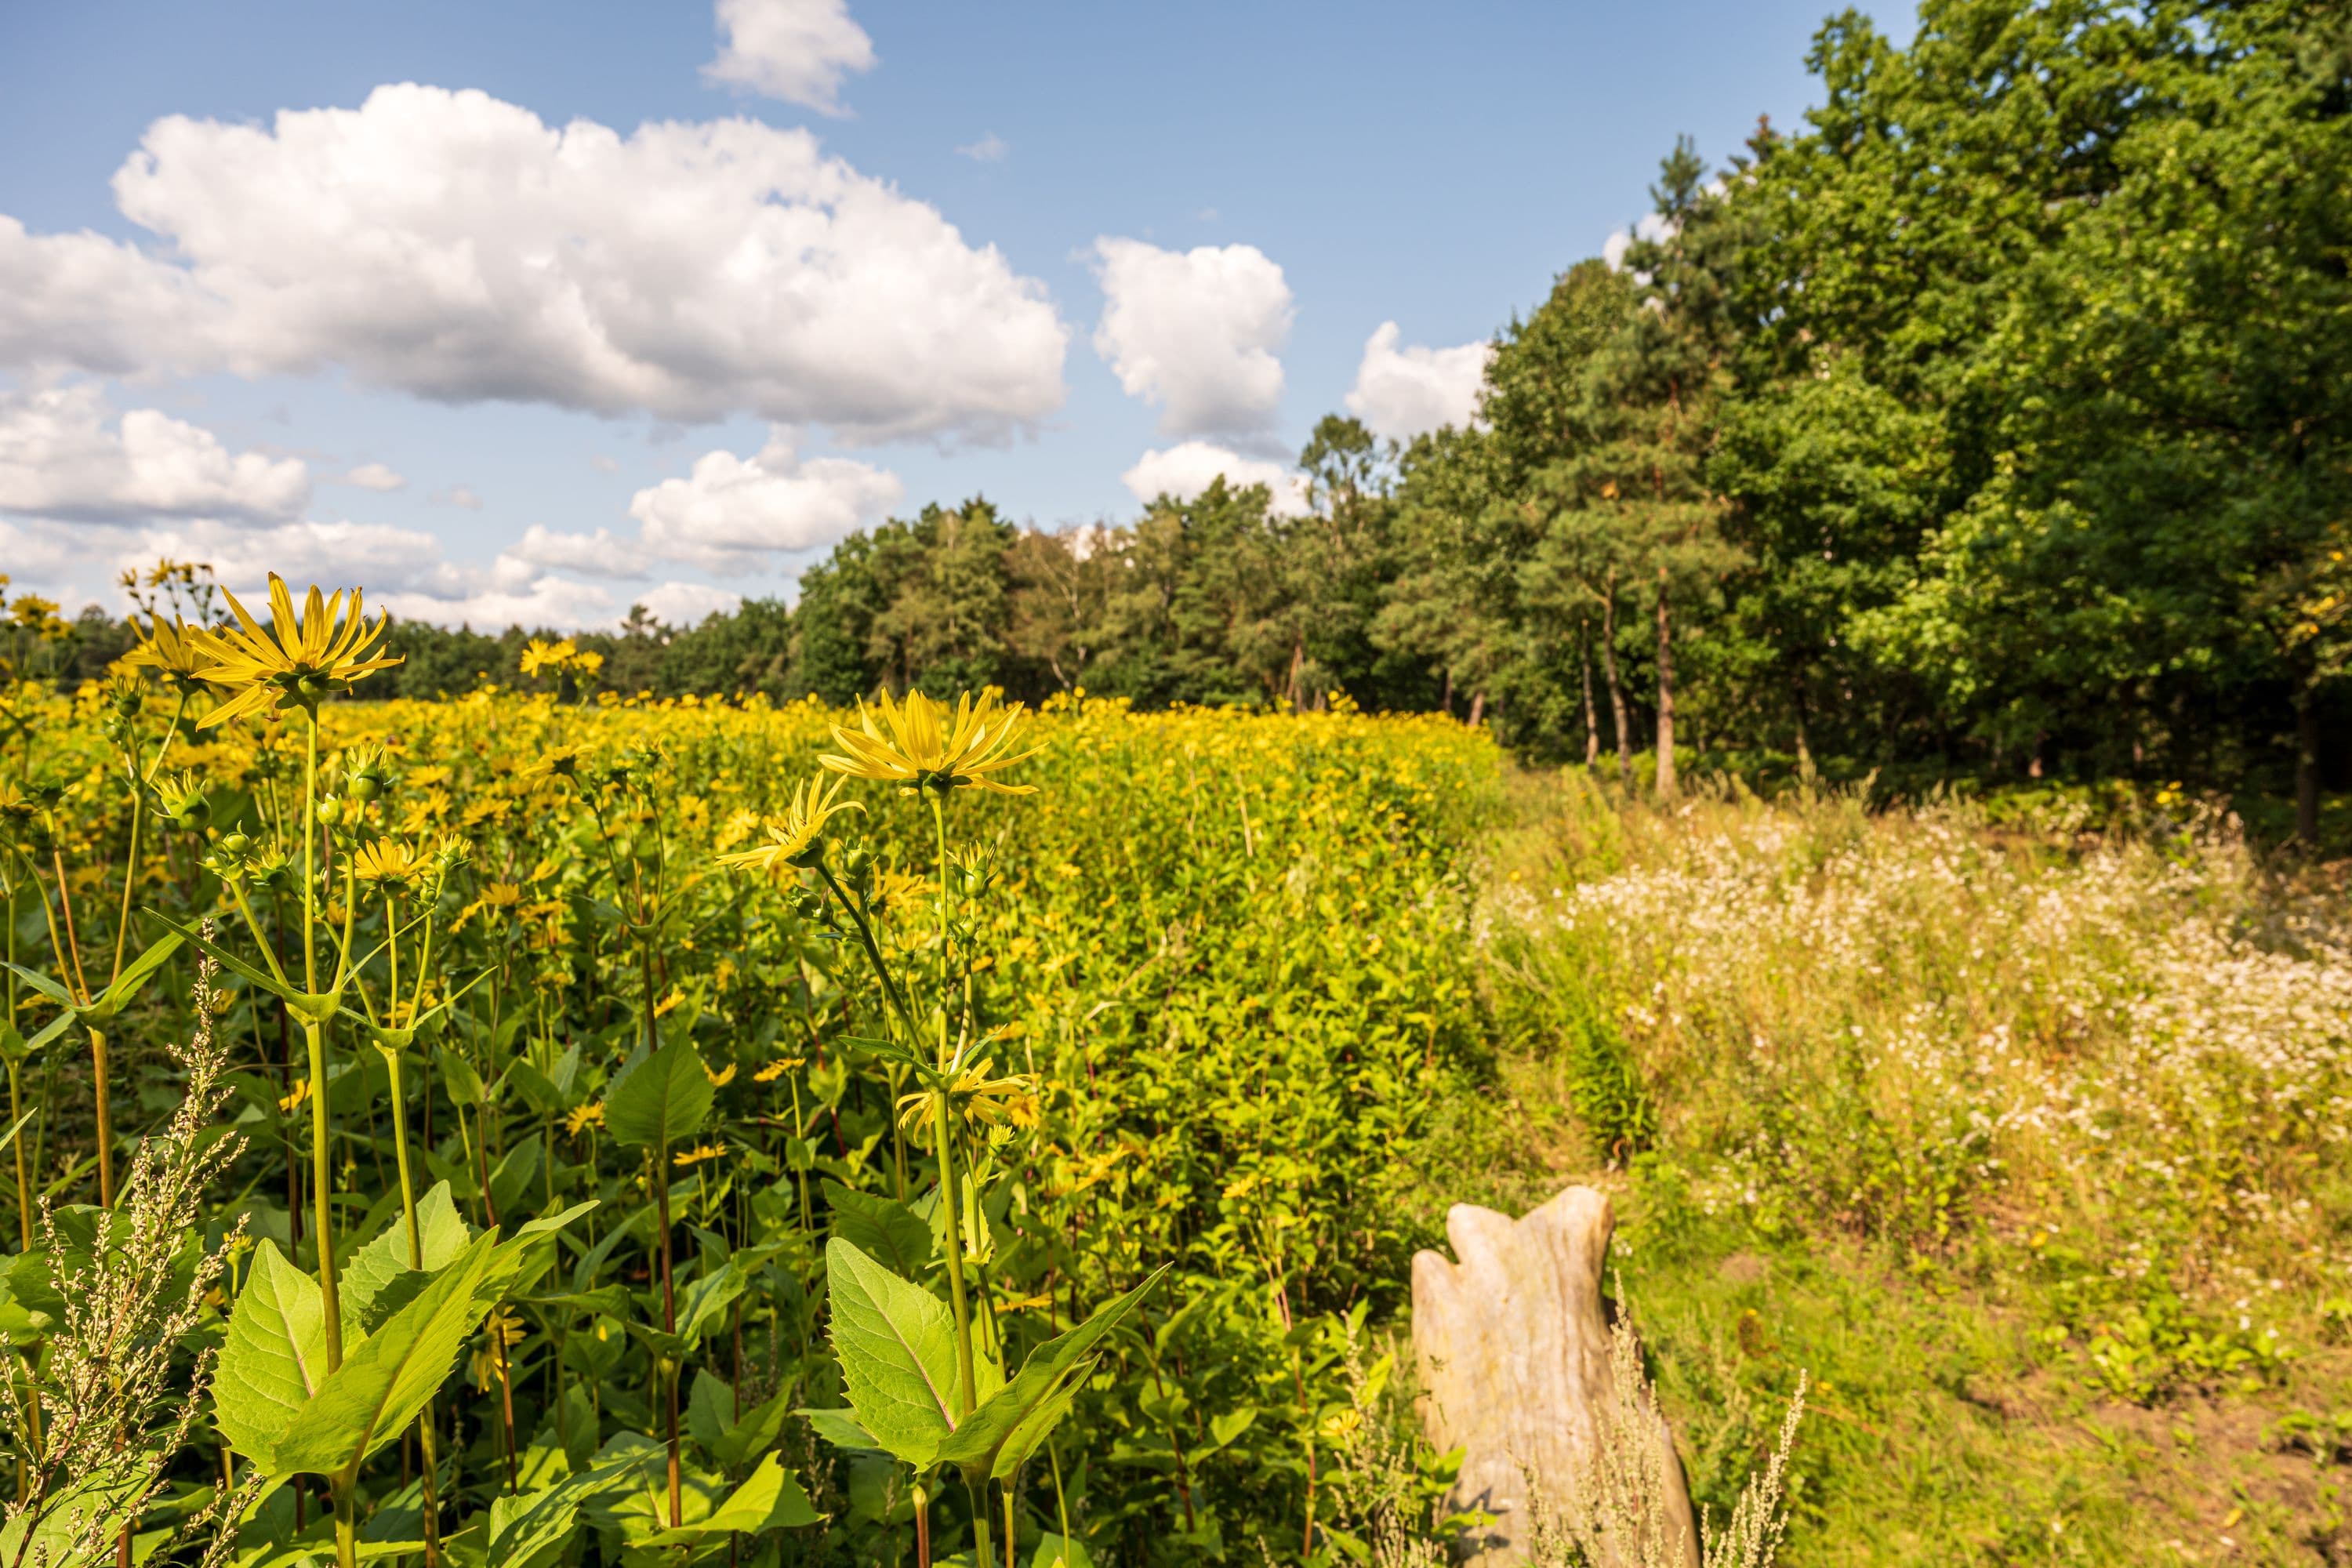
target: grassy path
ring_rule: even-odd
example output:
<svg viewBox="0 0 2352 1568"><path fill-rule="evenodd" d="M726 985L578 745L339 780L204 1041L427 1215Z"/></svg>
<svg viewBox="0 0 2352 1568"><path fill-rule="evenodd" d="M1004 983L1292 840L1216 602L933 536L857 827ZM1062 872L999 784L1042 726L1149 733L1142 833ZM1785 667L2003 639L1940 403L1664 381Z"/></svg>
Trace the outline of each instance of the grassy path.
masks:
<svg viewBox="0 0 2352 1568"><path fill-rule="evenodd" d="M1444 1203L1465 1199L1519 1212L1574 1180L1612 1190L1622 1222L1614 1255L1702 1502L1720 1519L1769 1441L1801 1367L1814 1378L1783 1562L1796 1564L2347 1563L2352 1552L2352 1375L2345 1239L2352 1226L2342 1134L2347 947L2322 883L2270 876L2219 832L2122 847L1991 826L1961 813L1873 819L1847 801L1786 808L1705 798L1677 815L1613 805L1580 785L1526 779L1486 869L1491 1005L1507 1043L1486 1091L1451 1106L1417 1181L1433 1228Z"/></svg>

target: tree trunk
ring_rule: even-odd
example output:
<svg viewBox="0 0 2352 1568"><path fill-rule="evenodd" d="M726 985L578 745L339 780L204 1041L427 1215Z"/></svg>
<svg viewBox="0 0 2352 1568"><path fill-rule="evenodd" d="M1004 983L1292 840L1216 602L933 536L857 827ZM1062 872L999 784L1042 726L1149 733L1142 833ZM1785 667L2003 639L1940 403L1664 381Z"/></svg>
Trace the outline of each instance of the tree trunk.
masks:
<svg viewBox="0 0 2352 1568"><path fill-rule="evenodd" d="M1475 729L1480 726L1483 720L1486 704L1486 694L1482 689L1474 693L1467 721L1470 728Z"/></svg>
<svg viewBox="0 0 2352 1568"><path fill-rule="evenodd" d="M1587 740L1584 761L1588 770L1596 764L1599 753L1599 730L1594 697L1589 623L1580 618L1579 623L1581 679L1582 710Z"/></svg>
<svg viewBox="0 0 2352 1568"><path fill-rule="evenodd" d="M2295 834L2307 851L2316 851L2319 841L2320 774L2320 739L2316 682L2307 682L2299 689L2296 700L2297 733Z"/></svg>
<svg viewBox="0 0 2352 1568"><path fill-rule="evenodd" d="M1801 678L1792 682L1795 727L1795 748L1800 778L1808 783L1815 777L1816 770L1809 743L1807 710L1802 681Z"/></svg>
<svg viewBox="0 0 2352 1568"><path fill-rule="evenodd" d="M1633 784L1628 715L1614 654L1614 618L1615 615L1614 572L1608 578L1603 597L1603 636L1601 641L1605 683L1612 704L1613 737L1621 781L1629 791Z"/></svg>
<svg viewBox="0 0 2352 1568"><path fill-rule="evenodd" d="M1519 1220L1475 1205L1456 1205L1447 1214L1446 1233L1458 1264L1433 1251L1417 1253L1412 1265L1412 1328L1424 1430L1439 1451L1465 1450L1449 1501L1458 1510L1484 1510L1496 1522L1462 1543L1482 1568L1532 1561L1531 1485L1554 1516L1572 1516L1578 1485L1604 1453L1632 1459L1634 1471L1659 1483L1644 1500L1664 1550L1656 1568L1699 1568L1701 1556L1687 1486L1664 1421L1646 1397L1636 1406L1621 1399L1611 1360L1611 1330L1599 1290L1613 1219L1608 1196L1591 1188L1573 1185ZM1635 1568L1636 1542L1589 1541L1601 1568Z"/></svg>
<svg viewBox="0 0 2352 1568"><path fill-rule="evenodd" d="M1443 711L1450 719L1454 713L1454 677L1450 665L1444 672L1441 703Z"/></svg>
<svg viewBox="0 0 2352 1568"><path fill-rule="evenodd" d="M1665 573L1662 567L1659 573L1656 612L1657 668L1656 763L1655 784L1658 798L1668 801L1675 796L1675 719L1670 608Z"/></svg>

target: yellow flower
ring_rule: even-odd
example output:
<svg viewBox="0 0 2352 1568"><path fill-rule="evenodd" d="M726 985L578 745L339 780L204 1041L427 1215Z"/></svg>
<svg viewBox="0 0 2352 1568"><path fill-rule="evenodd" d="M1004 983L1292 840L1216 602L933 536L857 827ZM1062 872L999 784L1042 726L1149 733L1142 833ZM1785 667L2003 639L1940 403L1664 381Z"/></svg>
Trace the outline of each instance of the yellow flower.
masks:
<svg viewBox="0 0 2352 1568"><path fill-rule="evenodd" d="M404 890L426 869L426 860L415 846L397 839L381 838L361 847L352 857L350 874L360 881L384 885L390 889Z"/></svg>
<svg viewBox="0 0 2352 1568"><path fill-rule="evenodd" d="M267 710L315 709L316 700L369 674L402 662L398 657L369 657L391 625L388 615L371 624L362 618L362 595L352 588L347 609L341 590L328 599L312 584L299 620L287 584L274 572L269 577L272 626L266 631L232 595L224 594L242 629L194 630L188 634L198 648L214 661L203 679L235 693L199 721L199 728L214 728L239 717Z"/></svg>
<svg viewBox="0 0 2352 1568"><path fill-rule="evenodd" d="M518 1315L500 1305L490 1312L484 1325L484 1341L472 1356L471 1372L477 1387L486 1392L494 1379L503 1377L509 1350L526 1337L527 1330Z"/></svg>
<svg viewBox="0 0 2352 1568"><path fill-rule="evenodd" d="M575 1107L566 1116L566 1128L568 1134L576 1139L591 1127L601 1128L604 1124L604 1105L601 1102Z"/></svg>
<svg viewBox="0 0 2352 1568"><path fill-rule="evenodd" d="M528 643L520 657L520 673L526 678L535 678L544 671L561 672L577 658L576 646L569 638L551 643L534 637Z"/></svg>
<svg viewBox="0 0 2352 1568"><path fill-rule="evenodd" d="M584 752L580 747L554 747L541 753L538 759L518 772L517 778L530 779L546 776L575 777Z"/></svg>
<svg viewBox="0 0 2352 1568"><path fill-rule="evenodd" d="M1034 786L1006 784L988 776L1037 754L1037 749L1012 755L1008 749L1025 715L1023 704L1003 708L992 689L976 700L966 692L952 711L915 690L901 704L884 693L878 702L882 726L877 728L874 715L860 700L861 732L836 726L832 733L847 754L820 755L820 765L851 776L896 783L911 791L929 784L943 789L972 786L1004 794L1034 794Z"/></svg>
<svg viewBox="0 0 2352 1568"><path fill-rule="evenodd" d="M137 645L122 661L131 666L152 669L184 692L196 690L213 661L197 645L193 635L176 615L168 626L156 615ZM131 626L138 627L135 615Z"/></svg>
<svg viewBox="0 0 2352 1568"><path fill-rule="evenodd" d="M995 1126L1035 1127L1039 1121L1039 1109L1036 1082L1024 1075L989 1078L992 1063L984 1059L958 1070L947 1092L951 1104L971 1121ZM931 1112L932 1096L929 1090L903 1095L898 1102L900 1126L907 1131L921 1131Z"/></svg>
<svg viewBox="0 0 2352 1568"><path fill-rule="evenodd" d="M846 810L864 810L859 802L835 802L845 781L835 779L826 790L812 780L799 784L785 812L766 821L764 829L769 841L752 848L719 857L720 865L741 866L761 870L773 870L781 867L799 867L813 863L822 847L822 833L830 817Z"/></svg>
<svg viewBox="0 0 2352 1568"><path fill-rule="evenodd" d="M706 1065L704 1068L707 1077L714 1088L722 1088L732 1082L737 1076L738 1065L730 1062L723 1070L714 1072Z"/></svg>
<svg viewBox="0 0 2352 1568"><path fill-rule="evenodd" d="M759 1068L754 1075L754 1081L764 1084L774 1081L787 1071L803 1065L804 1058L798 1057L785 1057L771 1062Z"/></svg>
<svg viewBox="0 0 2352 1568"><path fill-rule="evenodd" d="M686 1168L722 1156L726 1152L723 1146L711 1144L702 1144L693 1149L679 1152L674 1157L674 1165L680 1168Z"/></svg>
<svg viewBox="0 0 2352 1568"><path fill-rule="evenodd" d="M311 1093L311 1084L307 1078L297 1082L289 1094L278 1100L280 1110L291 1113L306 1103Z"/></svg>

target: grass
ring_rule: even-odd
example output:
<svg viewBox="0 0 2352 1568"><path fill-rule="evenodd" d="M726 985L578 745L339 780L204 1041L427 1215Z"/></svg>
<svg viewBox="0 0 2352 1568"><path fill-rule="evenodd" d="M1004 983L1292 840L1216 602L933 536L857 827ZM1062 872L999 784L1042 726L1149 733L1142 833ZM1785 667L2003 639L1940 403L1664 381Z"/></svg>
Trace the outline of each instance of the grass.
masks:
<svg viewBox="0 0 2352 1568"><path fill-rule="evenodd" d="M1445 1200L1523 1211L1571 1180L1595 1181L1615 1194L1622 1221L1614 1257L1702 1503L1720 1519L1769 1445L1801 1368L1815 1381L1792 1487L1789 1564L2340 1563L2352 1560L2352 1352L2344 1346L2352 1215L2344 1145L2352 967L2338 872L2265 864L2223 820L2182 820L2126 840L1946 805L1879 815L1838 794L1768 804L1731 788L1664 810L1612 798L1574 773L1515 780L1513 821L1492 841L1480 926L1501 1050L1486 1097L1454 1105L1410 1183L1433 1227Z"/></svg>

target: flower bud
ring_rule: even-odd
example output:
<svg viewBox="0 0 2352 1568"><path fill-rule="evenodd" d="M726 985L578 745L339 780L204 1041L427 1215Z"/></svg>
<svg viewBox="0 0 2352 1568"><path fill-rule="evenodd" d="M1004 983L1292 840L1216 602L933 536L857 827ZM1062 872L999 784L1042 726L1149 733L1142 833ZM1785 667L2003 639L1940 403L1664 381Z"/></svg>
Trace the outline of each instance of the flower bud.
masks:
<svg viewBox="0 0 2352 1568"><path fill-rule="evenodd" d="M340 797L331 795L319 802L316 810L317 820L322 826L332 828L341 822L345 814L343 803Z"/></svg>
<svg viewBox="0 0 2352 1568"><path fill-rule="evenodd" d="M242 857L252 848L252 840L247 835L240 831L232 831L220 838L218 847L223 853L231 857Z"/></svg>

